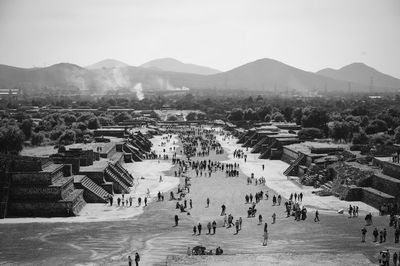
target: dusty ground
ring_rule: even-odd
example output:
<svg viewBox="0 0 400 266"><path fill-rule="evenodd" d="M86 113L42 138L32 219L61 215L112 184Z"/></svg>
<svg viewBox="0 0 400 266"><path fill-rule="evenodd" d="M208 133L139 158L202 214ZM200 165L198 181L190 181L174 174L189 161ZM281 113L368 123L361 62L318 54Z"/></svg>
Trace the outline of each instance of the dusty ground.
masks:
<svg viewBox="0 0 400 266"><path fill-rule="evenodd" d="M271 188L246 184L246 176L242 171L240 177L228 178L221 172L215 174L211 177L195 177L194 173L190 172L192 187L186 199L193 199L193 207L189 215L180 213L175 209L176 201L169 201L168 193L164 202L153 201L140 216L129 219L88 223L58 223L0 224L0 260L1 264L30 265L127 265L127 256L138 252L141 256L141 265L165 265L168 256L171 265L340 265L368 265L369 261L376 264L378 251L389 248L392 253L400 250L400 246L394 244L393 229L388 227L388 217L374 217L374 225L380 228L384 227L388 229L388 242L381 244L373 243L371 234L373 227L367 227L367 243L360 243L360 230L364 223L364 217L351 218L331 212L321 213L319 223L314 223L312 211L305 221L295 222L292 217L285 219L284 206L272 206L271 198L274 192ZM262 190L270 192L270 199L258 203L257 208L269 225L269 246L261 246L263 226L258 224L258 218L246 218L248 205L243 202L246 193L255 193ZM243 228L238 235L234 235L234 229L222 228L222 218L219 214L221 204L227 205L227 214L231 213L236 220L240 215L243 219ZM224 256L200 257L185 257L186 249L200 244L209 249L215 249L219 245L224 251ZM215 236L206 234L206 222L216 220L218 228ZM193 236L192 227L199 222L203 223L203 232L201 236ZM221 161L229 159L227 154L217 156L213 152L210 157L201 158ZM178 227L174 227L173 216L179 214L180 222ZM274 211L277 215L277 224L271 224L271 216ZM206 197L211 201L210 207L206 208ZM172 175L173 168L164 175Z"/></svg>

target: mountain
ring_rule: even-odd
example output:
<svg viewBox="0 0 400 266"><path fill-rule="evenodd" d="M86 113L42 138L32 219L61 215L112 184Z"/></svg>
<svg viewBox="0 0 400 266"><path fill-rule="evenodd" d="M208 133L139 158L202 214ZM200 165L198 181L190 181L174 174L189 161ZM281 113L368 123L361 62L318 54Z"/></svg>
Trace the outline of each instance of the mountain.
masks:
<svg viewBox="0 0 400 266"><path fill-rule="evenodd" d="M127 66L123 67L103 67L90 69L67 63L62 63L43 68L34 68L26 69L0 65L0 88L5 89L16 87L22 87L27 94L46 94L53 93L57 95L85 93L93 95L106 93L111 90L126 90L134 92L174 91L186 88L199 90L204 89L254 91L285 93L304 95L314 95L318 93L326 93L347 92L349 87L348 80L352 82L351 86L352 92L370 92L370 85L361 78L367 76L374 76L374 92L392 91L396 88L399 80L365 66L360 67L357 63L339 70L323 70L317 73L305 71L272 59L265 58L245 64L226 72L207 75L169 71L159 67L166 67L159 63L157 67L150 67L151 63L144 67ZM333 76L342 72L347 74ZM359 71L348 71L355 68Z"/></svg>
<svg viewBox="0 0 400 266"><path fill-rule="evenodd" d="M153 60L141 65L140 67L144 68L148 68L158 70L175 72L188 73L203 75L210 75L218 73L222 72L221 71L211 68L197 65L193 64L189 64L183 63L175 59L171 58L160 58L162 59L157 59Z"/></svg>
<svg viewBox="0 0 400 266"><path fill-rule="evenodd" d="M353 63L337 70L329 68L324 69L317 72L316 73L323 76L335 79L349 82L362 84L370 86L372 82L373 88L378 87L397 89L400 89L400 79L390 76L380 72L373 68L362 63Z"/></svg>
<svg viewBox="0 0 400 266"><path fill-rule="evenodd" d="M231 88L235 89L269 91L293 92L295 91L302 94L314 91L320 91L327 90L331 91L338 90L342 90L346 85L344 82L325 77L293 67L278 61L272 59L264 58L246 64L226 72L213 75L208 77L207 85L219 88Z"/></svg>
<svg viewBox="0 0 400 266"><path fill-rule="evenodd" d="M90 69L94 69L111 68L115 68L128 67L129 65L123 62L117 60L111 59L107 59L103 60L94 64L90 65L85 68Z"/></svg>

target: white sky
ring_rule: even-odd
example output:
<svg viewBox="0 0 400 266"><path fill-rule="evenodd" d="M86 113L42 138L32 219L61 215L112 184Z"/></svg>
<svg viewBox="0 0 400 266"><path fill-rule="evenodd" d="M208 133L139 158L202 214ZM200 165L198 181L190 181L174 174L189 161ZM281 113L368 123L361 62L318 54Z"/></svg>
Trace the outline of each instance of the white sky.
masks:
<svg viewBox="0 0 400 266"><path fill-rule="evenodd" d="M23 67L40 67L62 62L68 62L85 66L107 58L112 58L134 65L139 65L153 59L163 57L172 57L184 62L198 64L216 68L224 71L261 58L271 58L308 71L316 71L326 67L338 68L353 62L363 62L383 72L400 78L400 0L392 0L214 0L9 0L0 0L0 63Z"/></svg>

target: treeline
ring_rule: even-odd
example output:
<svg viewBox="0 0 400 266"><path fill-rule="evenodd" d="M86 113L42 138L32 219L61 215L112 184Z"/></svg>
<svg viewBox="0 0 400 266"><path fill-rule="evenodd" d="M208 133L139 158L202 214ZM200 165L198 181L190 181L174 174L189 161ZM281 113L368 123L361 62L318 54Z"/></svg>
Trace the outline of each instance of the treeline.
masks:
<svg viewBox="0 0 400 266"><path fill-rule="evenodd" d="M248 124L259 122L291 122L301 125L304 129L298 133L301 138L318 138L329 137L342 142L352 142L356 144L383 144L400 143L400 97L383 97L379 99L372 99L366 96L341 98L337 97L324 98L318 97L306 98L302 97L292 98L265 95L245 96L237 96L227 95L211 97L206 95L202 96L189 94L178 96L158 96L147 98L141 101L134 98L103 97L90 101L73 101L68 98L55 99L37 98L20 102L2 102L5 112L0 113L0 152L21 151L24 140L27 144L35 145L46 144L67 144L75 142L83 142L92 138L92 130L102 126L112 125L124 121L130 121L141 115L136 112L120 112L116 113L104 111L110 107L132 108L138 110L153 110L167 108L179 110L199 110L199 112L188 113L186 120L212 120L219 119L236 123L246 120ZM66 108L91 108L99 111L92 112L46 113L41 112L29 115L20 107L25 106L58 106ZM157 113L152 111L149 116L154 119L159 119ZM178 120L174 115L166 118L171 121ZM18 111L6 111L12 107Z"/></svg>

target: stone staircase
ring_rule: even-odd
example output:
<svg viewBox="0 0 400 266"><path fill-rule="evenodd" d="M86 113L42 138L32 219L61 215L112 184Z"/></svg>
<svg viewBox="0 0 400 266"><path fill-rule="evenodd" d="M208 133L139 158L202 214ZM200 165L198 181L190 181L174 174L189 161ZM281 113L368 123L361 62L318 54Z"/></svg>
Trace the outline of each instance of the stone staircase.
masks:
<svg viewBox="0 0 400 266"><path fill-rule="evenodd" d="M137 148L133 147L131 144L127 143L126 142L123 146L123 151L127 153L131 153L132 155L132 159L135 161L142 161L142 155Z"/></svg>
<svg viewBox="0 0 400 266"><path fill-rule="evenodd" d="M106 203L108 198L112 195L106 191L101 187L95 183L85 175L78 175L74 176L74 184L75 188L84 190L84 192L83 196L86 202L91 203Z"/></svg>
<svg viewBox="0 0 400 266"><path fill-rule="evenodd" d="M129 186L133 186L133 180L130 176L130 175L125 173L125 172L121 170L115 165L110 163L109 165L109 169L116 175L117 175L124 184L129 187Z"/></svg>
<svg viewBox="0 0 400 266"><path fill-rule="evenodd" d="M256 138L257 137L257 133L252 133L254 134L250 135L250 137L246 140L242 146L243 147L247 147L251 146L251 144L252 140Z"/></svg>
<svg viewBox="0 0 400 266"><path fill-rule="evenodd" d="M259 153L261 151L262 147L263 144L267 141L268 137L265 137L263 138L255 144L252 150L251 149L251 153Z"/></svg>
<svg viewBox="0 0 400 266"><path fill-rule="evenodd" d="M322 185L321 186L320 188L328 192L331 192L332 191L332 187L333 183L332 181L329 181L324 184Z"/></svg>
<svg viewBox="0 0 400 266"><path fill-rule="evenodd" d="M120 177L112 172L112 169L111 171L109 166L105 170L105 176L106 180L114 183L114 189L116 193L126 193L126 194L130 192L130 188L122 181L121 181Z"/></svg>
<svg viewBox="0 0 400 266"><path fill-rule="evenodd" d="M69 215L73 216L77 216L82 209L86 204L86 203L83 196L84 190L82 189L76 189L71 193L64 199L59 202L62 203L68 203L66 204L70 205L70 213Z"/></svg>
<svg viewBox="0 0 400 266"><path fill-rule="evenodd" d="M275 145L276 141L275 140L273 141L269 144L265 150L265 151L262 152L258 158L261 159L268 159L270 156L271 150L274 145Z"/></svg>
<svg viewBox="0 0 400 266"><path fill-rule="evenodd" d="M283 174L287 176L291 175L294 170L296 170L296 166L297 168L301 163L305 157L306 156L302 153L300 153L300 154L292 164L285 170Z"/></svg>

